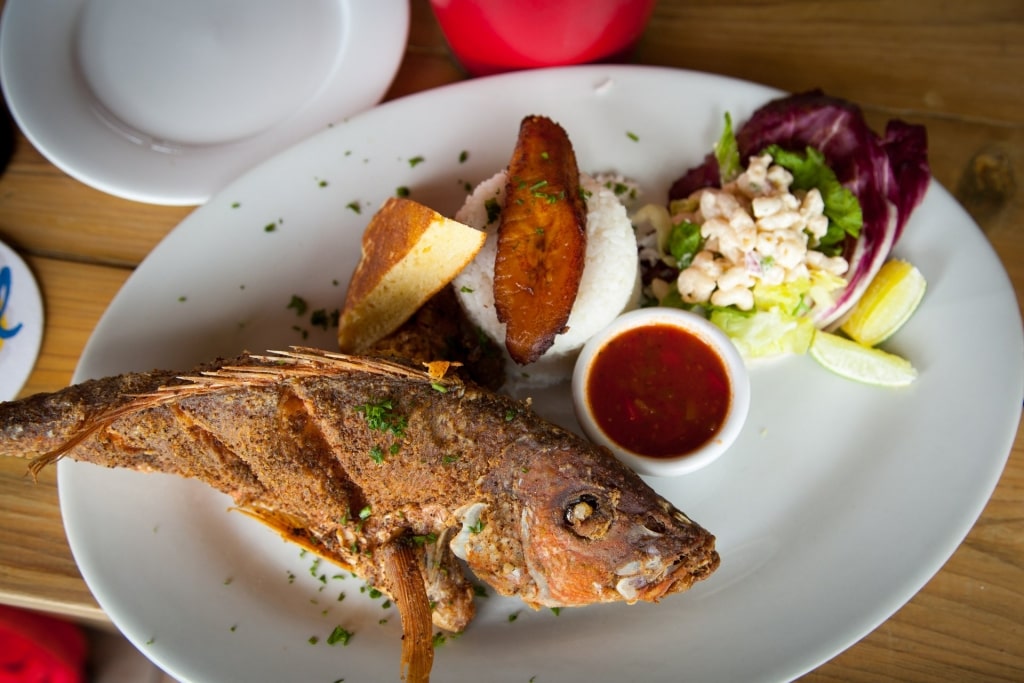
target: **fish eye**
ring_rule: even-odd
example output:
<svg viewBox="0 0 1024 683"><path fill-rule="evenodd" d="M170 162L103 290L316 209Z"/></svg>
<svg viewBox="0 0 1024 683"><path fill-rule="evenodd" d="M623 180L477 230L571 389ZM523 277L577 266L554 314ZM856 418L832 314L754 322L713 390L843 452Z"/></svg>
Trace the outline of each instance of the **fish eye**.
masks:
<svg viewBox="0 0 1024 683"><path fill-rule="evenodd" d="M594 540L603 537L611 526L615 516L615 507L606 500L602 501L595 494L585 493L574 497L564 506L564 519L569 529L579 537Z"/></svg>

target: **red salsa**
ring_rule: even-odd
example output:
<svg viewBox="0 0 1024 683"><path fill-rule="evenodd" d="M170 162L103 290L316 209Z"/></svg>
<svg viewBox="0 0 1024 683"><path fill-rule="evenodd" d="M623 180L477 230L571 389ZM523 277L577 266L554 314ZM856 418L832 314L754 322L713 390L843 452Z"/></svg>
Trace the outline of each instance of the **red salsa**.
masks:
<svg viewBox="0 0 1024 683"><path fill-rule="evenodd" d="M725 364L718 354L698 337L687 331L671 325L652 325L628 331L609 341L595 354L586 388L586 395L598 427L612 440L632 452L657 457L675 456L692 452L714 437L722 425L731 402L731 390Z"/></svg>

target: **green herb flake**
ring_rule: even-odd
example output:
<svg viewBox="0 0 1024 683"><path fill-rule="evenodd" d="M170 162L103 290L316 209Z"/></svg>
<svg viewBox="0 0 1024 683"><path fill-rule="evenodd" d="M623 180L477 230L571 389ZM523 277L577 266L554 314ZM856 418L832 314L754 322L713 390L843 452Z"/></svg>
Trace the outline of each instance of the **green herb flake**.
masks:
<svg viewBox="0 0 1024 683"><path fill-rule="evenodd" d="M328 181L321 178L318 182L318 186L322 188L327 187L328 185Z"/></svg>
<svg viewBox="0 0 1024 683"><path fill-rule="evenodd" d="M519 611L512 613L508 615L508 622L513 622L517 620L519 615Z"/></svg>
<svg viewBox="0 0 1024 683"><path fill-rule="evenodd" d="M414 544L418 546L423 546L428 544L435 543L437 539L437 535L433 533L429 533L424 535L413 535L411 539Z"/></svg>
<svg viewBox="0 0 1024 683"><path fill-rule="evenodd" d="M390 433L397 438L404 438L408 422L406 417L396 414L393 409L393 404L389 398L373 403L369 403L356 406L356 411L364 415L368 426L371 430Z"/></svg>
<svg viewBox="0 0 1024 683"><path fill-rule="evenodd" d="M474 524L469 526L468 529L472 534L478 534L482 532L485 526L485 524L482 519L478 519Z"/></svg>
<svg viewBox="0 0 1024 683"><path fill-rule="evenodd" d="M310 323L315 326L320 327L326 331L331 321L331 315L324 309L317 309L311 313Z"/></svg>
<svg viewBox="0 0 1024 683"><path fill-rule="evenodd" d="M405 198L409 197L411 193L409 188L406 186L398 186L395 191L396 196L401 198Z"/></svg>
<svg viewBox="0 0 1024 683"><path fill-rule="evenodd" d="M448 390L446 386L439 382L433 381L435 382L431 382L431 387L436 391L440 393L447 393Z"/></svg>
<svg viewBox="0 0 1024 683"><path fill-rule="evenodd" d="M367 505L359 511L358 517L362 520L367 520L372 514L371 506Z"/></svg>
<svg viewBox="0 0 1024 683"><path fill-rule="evenodd" d="M432 640L432 644L435 649L440 647L446 643L447 639L445 634L439 631L435 633Z"/></svg>
<svg viewBox="0 0 1024 683"><path fill-rule="evenodd" d="M307 642L312 645L316 645L319 641L319 637L314 635L315 636L310 636Z"/></svg>
<svg viewBox="0 0 1024 683"><path fill-rule="evenodd" d="M349 202L345 207L357 214L361 214L362 208L360 202L356 200Z"/></svg>
<svg viewBox="0 0 1024 683"><path fill-rule="evenodd" d="M631 131L627 131L626 136L631 140L635 142L639 142L639 136L635 133Z"/></svg>
<svg viewBox="0 0 1024 683"><path fill-rule="evenodd" d="M373 445L370 450L370 458L377 464L382 464L385 460L383 450L379 445Z"/></svg>
<svg viewBox="0 0 1024 683"><path fill-rule="evenodd" d="M463 293L467 294L474 293L475 290L471 287L467 286L463 285L465 286L460 287L460 292Z"/></svg>
<svg viewBox="0 0 1024 683"><path fill-rule="evenodd" d="M187 301L187 297L183 295L182 295L178 297L178 302L183 302Z"/></svg>
<svg viewBox="0 0 1024 683"><path fill-rule="evenodd" d="M296 311L296 315L301 316L305 315L305 314L308 309L308 303L303 298L293 294L289 303L286 308L289 309L293 309Z"/></svg>
<svg viewBox="0 0 1024 683"><path fill-rule="evenodd" d="M486 587L479 584L474 584L473 589L474 595L477 597L485 598L489 597Z"/></svg>
<svg viewBox="0 0 1024 683"><path fill-rule="evenodd" d="M485 201L485 207L487 214L487 220L488 224L494 222L500 217L501 211L501 207L496 198L490 198Z"/></svg>
<svg viewBox="0 0 1024 683"><path fill-rule="evenodd" d="M354 634L340 626L336 626L328 637L326 642L330 645L334 645L340 642L343 645L347 645Z"/></svg>
<svg viewBox="0 0 1024 683"><path fill-rule="evenodd" d="M458 159L459 163L464 163L468 160L469 156L469 152L465 150L462 150L459 155Z"/></svg>
<svg viewBox="0 0 1024 683"><path fill-rule="evenodd" d="M236 209L240 207L241 205L241 203L237 201L236 201L232 203L231 206L232 209Z"/></svg>
<svg viewBox="0 0 1024 683"><path fill-rule="evenodd" d="M413 157L408 160L410 167L414 167L425 161L424 156L417 156Z"/></svg>

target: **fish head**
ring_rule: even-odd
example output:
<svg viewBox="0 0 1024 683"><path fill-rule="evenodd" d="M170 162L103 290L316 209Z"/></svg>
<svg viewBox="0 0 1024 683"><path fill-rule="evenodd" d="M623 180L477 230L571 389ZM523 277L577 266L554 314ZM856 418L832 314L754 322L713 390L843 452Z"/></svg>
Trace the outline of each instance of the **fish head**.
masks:
<svg viewBox="0 0 1024 683"><path fill-rule="evenodd" d="M472 509L475 531L462 547L462 556L474 572L504 595L516 595L535 607L578 606L601 602L656 601L666 595L686 590L695 582L709 576L720 564L713 536L649 487L639 476L602 449L562 449L533 459L505 480L488 502L479 502Z"/></svg>

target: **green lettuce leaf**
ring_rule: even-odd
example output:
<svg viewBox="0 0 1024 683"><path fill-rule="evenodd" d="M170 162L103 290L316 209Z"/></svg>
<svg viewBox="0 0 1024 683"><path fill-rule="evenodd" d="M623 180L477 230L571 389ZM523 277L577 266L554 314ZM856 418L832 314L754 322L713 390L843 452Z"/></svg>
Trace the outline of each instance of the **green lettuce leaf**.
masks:
<svg viewBox="0 0 1024 683"><path fill-rule="evenodd" d="M724 116L725 125L722 133L714 148L715 157L718 162L720 181L723 185L735 179L742 172L742 168L738 145L732 126L731 116L727 111Z"/></svg>
<svg viewBox="0 0 1024 683"><path fill-rule="evenodd" d="M784 149L774 144L765 149L772 157L775 163L787 169L794 177L791 189L802 190L818 189L824 202L824 212L829 220L829 227L826 233L820 240L818 249L832 256L840 252L847 236L858 238L864 222L861 207L855 195L841 184L832 170L826 163L824 155L812 147L807 147L803 153Z"/></svg>

